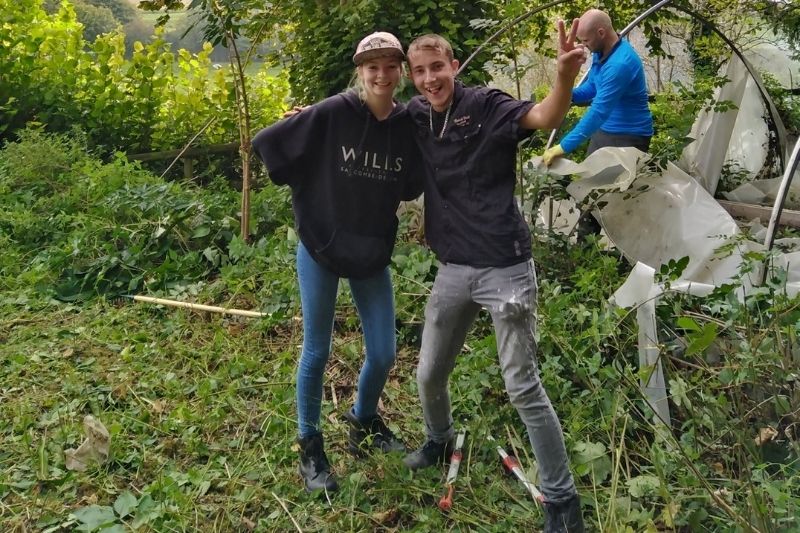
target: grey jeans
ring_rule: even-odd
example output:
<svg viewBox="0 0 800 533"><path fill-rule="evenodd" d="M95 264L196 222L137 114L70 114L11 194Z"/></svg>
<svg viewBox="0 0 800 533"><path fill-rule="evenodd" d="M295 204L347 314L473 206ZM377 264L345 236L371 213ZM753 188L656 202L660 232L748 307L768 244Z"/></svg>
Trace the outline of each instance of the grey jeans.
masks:
<svg viewBox="0 0 800 533"><path fill-rule="evenodd" d="M453 438L454 432L448 385L449 378L468 332L482 306L490 312L495 330L499 360L507 392L525 426L539 466L542 492L549 501L558 502L571 497L576 491L569 465L560 424L540 380L536 360L536 344L534 336L537 286L533 260L502 268L476 268L464 265L440 264L426 309L417 379L428 439L440 442Z"/></svg>

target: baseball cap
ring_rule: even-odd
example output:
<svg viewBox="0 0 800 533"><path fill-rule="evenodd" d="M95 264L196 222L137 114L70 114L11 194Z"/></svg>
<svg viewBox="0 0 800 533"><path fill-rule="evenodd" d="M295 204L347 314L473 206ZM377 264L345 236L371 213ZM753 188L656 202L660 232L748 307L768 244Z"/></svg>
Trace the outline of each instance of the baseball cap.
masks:
<svg viewBox="0 0 800 533"><path fill-rule="evenodd" d="M402 46L397 38L389 32L375 32L363 38L359 43L353 58L354 64L359 65L365 61L376 57L395 56L401 59L405 57Z"/></svg>

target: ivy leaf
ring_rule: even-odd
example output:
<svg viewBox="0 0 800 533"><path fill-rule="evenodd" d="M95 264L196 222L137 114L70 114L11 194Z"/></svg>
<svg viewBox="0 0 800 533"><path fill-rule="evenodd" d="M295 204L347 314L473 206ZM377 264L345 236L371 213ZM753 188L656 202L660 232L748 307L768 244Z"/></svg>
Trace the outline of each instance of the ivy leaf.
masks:
<svg viewBox="0 0 800 533"><path fill-rule="evenodd" d="M197 227L193 232L192 237L193 239L197 238L201 238L206 236L210 234L211 230L209 226L205 225L204 225Z"/></svg>
<svg viewBox="0 0 800 533"><path fill-rule="evenodd" d="M162 516L164 511L163 505L153 500L149 494L145 494L141 499L136 509L136 514L131 526L133 529L137 529Z"/></svg>
<svg viewBox="0 0 800 533"><path fill-rule="evenodd" d="M583 475L592 474L595 482L602 482L611 472L611 462L607 455L607 451L606 446L602 443L584 442L577 442L573 449L573 459L575 463L575 470L578 475Z"/></svg>
<svg viewBox="0 0 800 533"><path fill-rule="evenodd" d="M120 495L114 503L114 509L120 518L122 518L132 513L138 504L137 498L129 491L125 491Z"/></svg>
<svg viewBox="0 0 800 533"><path fill-rule="evenodd" d="M674 378L676 379L670 379L669 384L670 394L674 403L678 406L686 406L687 408L691 408L691 403L687 395L688 387L686 381L679 377Z"/></svg>
<svg viewBox="0 0 800 533"><path fill-rule="evenodd" d="M717 337L717 323L707 323L702 328L700 332L689 336L690 343L686 350L685 355L689 356L703 351L711 345Z"/></svg>
<svg viewBox="0 0 800 533"><path fill-rule="evenodd" d="M103 526L112 524L116 521L116 517L112 508L108 506L90 505L90 506L78 509L71 514L82 524L76 528L79 531L95 531Z"/></svg>
<svg viewBox="0 0 800 533"><path fill-rule="evenodd" d="M676 319L676 324L678 327L688 331L698 331L701 329L695 320L689 317L683 316Z"/></svg>
<svg viewBox="0 0 800 533"><path fill-rule="evenodd" d="M228 249L228 256L234 261L238 261L250 258L253 254L253 250L240 236L236 235L230 241Z"/></svg>
<svg viewBox="0 0 800 533"><path fill-rule="evenodd" d="M655 493L661 487L661 482L659 478L649 475L641 475L630 479L627 483L630 495L635 498L641 498Z"/></svg>

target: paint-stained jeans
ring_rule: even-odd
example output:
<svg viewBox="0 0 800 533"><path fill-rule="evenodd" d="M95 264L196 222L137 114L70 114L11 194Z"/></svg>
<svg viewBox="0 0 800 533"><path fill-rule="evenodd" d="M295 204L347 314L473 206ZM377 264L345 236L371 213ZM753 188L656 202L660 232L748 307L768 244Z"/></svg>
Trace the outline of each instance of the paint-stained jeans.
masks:
<svg viewBox="0 0 800 533"><path fill-rule="evenodd" d="M320 432L320 417L324 373L331 349L335 303L340 278L316 262L300 242L297 253L297 269L303 314L303 347L297 371L297 404L299 436L303 438ZM388 267L370 278L347 280L362 324L366 355L365 361L360 372L354 412L357 418L365 420L376 414L378 401L395 358L396 347L394 302L390 273Z"/></svg>
<svg viewBox="0 0 800 533"><path fill-rule="evenodd" d="M509 397L526 427L539 467L542 492L548 500L558 502L577 493L570 470L560 424L539 378L536 357L536 344L534 336L537 287L534 265L531 260L510 267L498 268L475 268L463 265L441 264L426 309L417 379L428 439L440 442L452 439L454 432L448 381L468 331L482 307L490 312L495 328L500 365Z"/></svg>

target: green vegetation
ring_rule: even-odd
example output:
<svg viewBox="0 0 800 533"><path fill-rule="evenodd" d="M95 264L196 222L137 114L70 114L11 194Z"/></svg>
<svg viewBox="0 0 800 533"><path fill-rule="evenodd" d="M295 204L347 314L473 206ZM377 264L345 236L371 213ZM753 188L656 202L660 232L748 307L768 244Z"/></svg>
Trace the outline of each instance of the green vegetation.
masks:
<svg viewBox="0 0 800 533"><path fill-rule="evenodd" d="M436 469L411 475L396 456L354 459L345 452L347 428L340 416L351 403L364 344L352 301L342 287L323 409L326 440L343 489L329 500L303 493L296 467L293 379L302 333L294 267L296 241L288 191L260 177L251 197L249 245L239 233L239 195L228 182L237 164L225 157L204 160L201 181L170 181L120 153L179 148L202 130L195 144L227 142L237 137L234 87L227 69L213 69L208 47L196 53L172 50L161 35L126 54L121 32L88 42L69 3L48 16L36 0L0 0L0 350L0 521L3 531L530 531L542 526L541 512L515 480L504 475L487 434L516 449L525 468L535 474L527 440L505 396L490 321L483 315L468 339L451 382L456 420L470 430L452 512L444 515L434 506L442 494L444 471ZM539 337L541 375L562 423L590 531L800 531L800 377L800 305L782 294L785 276L780 271L742 301L735 297L736 282L719 288L705 299L667 293L657 306L661 353L670 389L672 428L657 429L640 392L635 311L612 308L607 301L629 272L622 260L593 246L576 247L557 235L537 233L534 244L540 282ZM404 212L393 264L400 350L382 401L389 425L415 447L423 438L414 374L423 310L436 269L435 257L421 243L421 213L413 207ZM695 112L704 107L718 79L703 78L655 96L653 109L659 129L653 148L659 159L673 158L681 149ZM246 75L254 130L270 123L285 109L291 90L284 70L267 65ZM370 1L356 18L356 3L335 3L328 21L319 3L302 4L313 13L302 53L307 54L327 34L333 51L353 45L327 32L350 20L346 35L354 39L378 12ZM85 472L67 470L63 451L83 442L81 421L91 413L112 433L110 460ZM145 294L264 312L261 319L233 318L132 302L130 294ZM436 21L419 1L412 17L391 19L413 33L440 23L470 48L469 25L456 4ZM290 94L301 98L329 90L342 80L313 81L306 58ZM508 1L474 12L486 32L524 7ZM797 97L767 80L788 125L797 124ZM664 281L674 280L686 263L675 257L659 274ZM514 39L536 39L553 31L537 23ZM534 181L524 207L530 216L543 185ZM383 15L402 17L399 4ZM614 9L633 10L631 3L619 2ZM514 38L497 45L508 52Z"/></svg>
<svg viewBox="0 0 800 533"><path fill-rule="evenodd" d="M405 529L422 531L466 528L493 531L536 528L541 513L513 480L504 477L485 435L490 432L515 446L529 467L526 440L504 396L490 324L485 316L469 339L452 382L456 417L472 432L454 512L446 517L435 508L444 472L436 470L412 476L395 457L373 457L361 463L344 453L346 427L338 417L350 404L363 346L353 306L343 295L323 412L332 458L345 488L328 503L301 493L295 469L292 378L301 335L292 259L295 241L286 190L267 186L253 196L256 245L246 246L233 234L234 194L221 182L206 188L166 183L122 159L103 164L86 152L79 139L27 131L0 153L0 223L3 253L0 260L0 387L4 416L0 420L2 521L13 529L100 530L100 524L157 530L237 530L254 526L270 531L305 530ZM658 307L675 417L672 437L661 441L639 393L635 325L632 314L609 308L606 300L625 277L616 258L588 249L578 249L553 236L536 244L541 278L540 355L542 377L563 422L572 462L593 528L609 531L673 528L725 530L750 524L761 530L788 530L800 508L796 413L798 409L797 354L798 305L781 298L779 277L740 305L726 286L704 301L672 295ZM414 445L421 439L421 421L413 377L418 323L436 266L430 253L415 242L413 212L406 216L395 262L401 341L399 360L382 401L388 420ZM65 470L63 451L82 442L81 419L89 412L105 423L112 434L112 460L83 474ZM264 319L243 321L139 304L112 296L140 291L270 313ZM763 430L773 438L754 444Z"/></svg>
<svg viewBox="0 0 800 533"><path fill-rule="evenodd" d="M29 122L44 124L48 131L68 131L76 125L86 132L90 146L102 146L105 154L118 149L130 153L171 149L182 146L198 135L195 144L227 143L236 138L236 122L233 84L225 69L213 69L210 58L211 46L195 54L182 50L173 52L167 42L157 34L149 44L136 43L131 57L126 59L123 33L105 34L90 43L83 39L81 28L70 5L65 3L55 15L47 15L36 0L1 1L4 25L0 26L0 40L9 44L0 48L0 139L13 139L16 131ZM268 124L278 118L287 105L288 83L280 74L273 76L264 68L247 80L251 100L253 120L257 124Z"/></svg>

